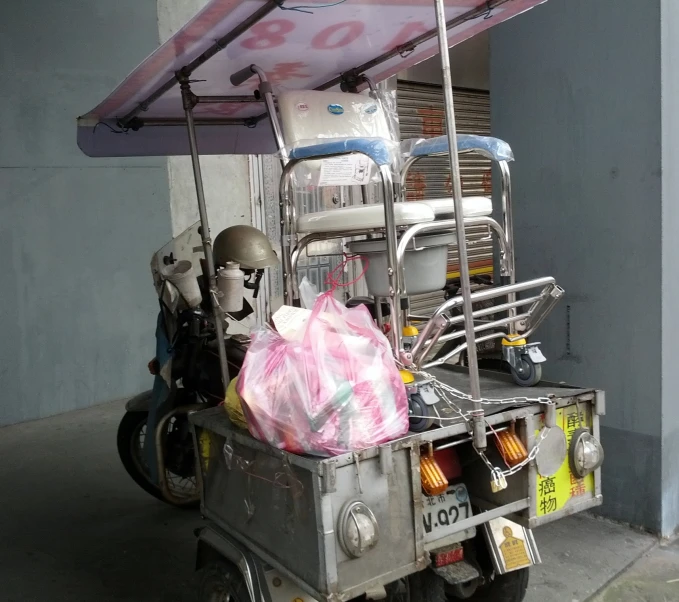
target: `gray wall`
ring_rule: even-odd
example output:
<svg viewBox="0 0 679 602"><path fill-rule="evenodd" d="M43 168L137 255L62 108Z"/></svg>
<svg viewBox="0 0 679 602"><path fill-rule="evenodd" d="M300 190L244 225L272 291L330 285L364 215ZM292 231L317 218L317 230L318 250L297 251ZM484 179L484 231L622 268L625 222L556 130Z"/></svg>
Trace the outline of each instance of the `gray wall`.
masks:
<svg viewBox="0 0 679 602"><path fill-rule="evenodd" d="M661 513L662 437L677 437L660 426L667 386L661 390L661 377L677 380L675 344L667 347L670 356L661 354L661 302L677 298L676 281L661 299L661 256L665 247L667 266L675 269L679 258L679 242L661 241L661 135L660 0L551 0L545 4L494 29L491 33L491 84L493 133L511 143L517 160L513 168L518 275L522 279L551 273L566 290L566 296L539 333L547 358L545 377L606 389L608 413L603 422L602 437L607 456L603 472L604 514L661 532L675 529ZM679 218L676 205L665 209L676 225Z"/></svg>
<svg viewBox="0 0 679 602"><path fill-rule="evenodd" d="M19 2L0 2L0 107L0 256L4 267L0 287L0 425L37 418L133 394L151 383L145 365L154 353L154 330L157 305L148 266L152 252L171 237L166 160L91 160L80 153L75 142L75 117L93 107L158 43L156 0L69 0L62 2L27 0Z"/></svg>
<svg viewBox="0 0 679 602"><path fill-rule="evenodd" d="M449 53L453 86L485 90L489 90L489 31L485 31L452 48ZM398 74L398 79L442 85L442 77L440 55L430 58Z"/></svg>
<svg viewBox="0 0 679 602"><path fill-rule="evenodd" d="M677 143L679 127L679 4L675 0L661 0L662 27L661 31L662 49L661 69L662 85L662 160L663 164L662 229L663 277L662 288L662 388L662 447L662 515L663 533L668 534L675 532L679 523L679 401L676 396L679 391L679 371L677 367L677 343L679 336L679 172L679 149Z"/></svg>

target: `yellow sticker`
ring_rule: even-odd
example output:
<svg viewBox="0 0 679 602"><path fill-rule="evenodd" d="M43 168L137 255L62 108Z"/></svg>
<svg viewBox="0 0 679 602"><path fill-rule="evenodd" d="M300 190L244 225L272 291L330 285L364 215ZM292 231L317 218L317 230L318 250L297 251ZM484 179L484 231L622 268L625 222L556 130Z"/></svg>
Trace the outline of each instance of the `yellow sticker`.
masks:
<svg viewBox="0 0 679 602"><path fill-rule="evenodd" d="M526 545L524 541L514 536L511 527L505 526L502 531L504 539L499 548L503 558L506 570L509 571L533 564L530 560L526 549Z"/></svg>
<svg viewBox="0 0 679 602"><path fill-rule="evenodd" d="M571 473L567 456L557 473L550 477L545 477L537 473L537 516L542 516L556 512L564 508L570 500L583 496L591 496L594 491L594 474L589 474L583 479L579 479ZM579 411L577 404L558 409L556 424L565 431L567 442L567 449L569 449L573 433L578 429L591 426L591 408L589 404L581 404ZM537 436L544 423L544 414L540 419L539 429L535 431Z"/></svg>

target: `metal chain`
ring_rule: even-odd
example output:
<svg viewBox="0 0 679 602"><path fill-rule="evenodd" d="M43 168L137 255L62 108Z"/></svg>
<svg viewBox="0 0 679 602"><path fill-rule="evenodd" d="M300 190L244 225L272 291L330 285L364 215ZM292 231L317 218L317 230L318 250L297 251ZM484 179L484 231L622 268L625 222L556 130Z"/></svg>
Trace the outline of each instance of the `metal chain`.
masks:
<svg viewBox="0 0 679 602"><path fill-rule="evenodd" d="M548 397L541 396L532 398L527 396L498 399L490 398L482 398L479 400L473 400L471 395L458 390L449 385L443 383L430 374L425 372L417 372L417 374L432 381L432 386L438 390L444 390L459 399L470 401L476 401L486 405L500 405L529 404L538 403L547 405L551 405L555 402Z"/></svg>
<svg viewBox="0 0 679 602"><path fill-rule="evenodd" d="M452 410L456 412L458 416L451 418L441 416L435 405L434 407L438 420L464 420L471 430L470 420L475 414L474 410L465 412L450 399L448 394L459 400L472 401L478 401L485 405L514 405L518 404L525 405L537 403L547 405L554 405L554 400L543 396L532 398L526 396L501 399L483 398L479 400L473 400L471 396L440 381L430 374L425 372L417 372L418 375L431 380L433 388ZM516 474L536 458L541 444L547 436L550 428L545 426L541 431L536 442L524 460L512 467L505 470L493 465L483 451L478 449L474 446L475 451L490 470L494 485L500 489L506 487L506 477ZM425 417L412 416L416 418L427 418Z"/></svg>
<svg viewBox="0 0 679 602"><path fill-rule="evenodd" d="M528 455L524 460L512 467L504 471L492 464L483 451L474 448L477 453L491 471L491 475L496 485L502 482L502 480L517 473L537 457L537 456L541 442L545 439L549 431L550 427L543 427L538 438L538 439Z"/></svg>

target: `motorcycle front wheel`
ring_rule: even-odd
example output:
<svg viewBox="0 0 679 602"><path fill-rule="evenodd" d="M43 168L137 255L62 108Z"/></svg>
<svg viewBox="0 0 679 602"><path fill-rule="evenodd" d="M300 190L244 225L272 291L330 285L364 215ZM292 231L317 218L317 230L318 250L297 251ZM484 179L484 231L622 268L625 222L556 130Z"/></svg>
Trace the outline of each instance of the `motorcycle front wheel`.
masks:
<svg viewBox="0 0 679 602"><path fill-rule="evenodd" d="M143 453L147 429L148 411L131 411L125 413L119 425L117 435L117 447L120 459L129 476L145 491L158 499L176 507L185 508L196 507L199 503L193 455L193 447L190 437L181 435L189 426L181 422L187 418L178 416L169 422L165 436L166 450L165 464L166 468L166 479L171 496L167 496L152 480Z"/></svg>

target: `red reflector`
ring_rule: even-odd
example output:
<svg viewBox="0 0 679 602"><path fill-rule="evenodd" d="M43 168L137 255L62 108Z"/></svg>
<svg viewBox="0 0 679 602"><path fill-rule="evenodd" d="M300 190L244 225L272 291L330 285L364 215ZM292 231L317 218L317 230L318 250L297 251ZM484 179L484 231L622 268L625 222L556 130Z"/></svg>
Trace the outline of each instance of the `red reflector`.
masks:
<svg viewBox="0 0 679 602"><path fill-rule="evenodd" d="M436 460L448 481L451 482L462 476L462 470L456 450L452 448L441 450L434 451L434 457Z"/></svg>
<svg viewBox="0 0 679 602"><path fill-rule="evenodd" d="M156 358L155 358L148 363L148 369L151 375L157 375L159 372L159 367L158 362Z"/></svg>
<svg viewBox="0 0 679 602"><path fill-rule="evenodd" d="M452 564L464 560L464 548L460 545L456 545L441 552L436 552L434 555L434 565L438 568Z"/></svg>

